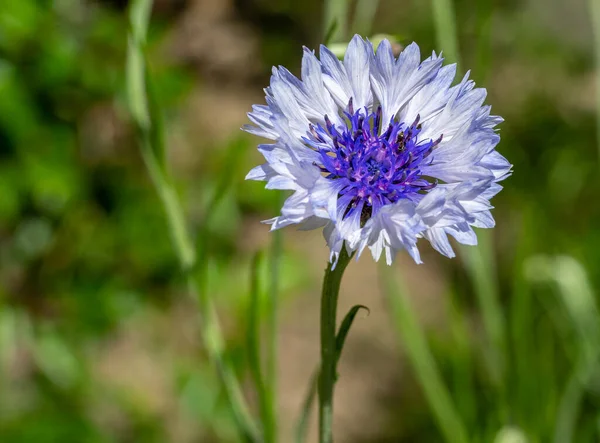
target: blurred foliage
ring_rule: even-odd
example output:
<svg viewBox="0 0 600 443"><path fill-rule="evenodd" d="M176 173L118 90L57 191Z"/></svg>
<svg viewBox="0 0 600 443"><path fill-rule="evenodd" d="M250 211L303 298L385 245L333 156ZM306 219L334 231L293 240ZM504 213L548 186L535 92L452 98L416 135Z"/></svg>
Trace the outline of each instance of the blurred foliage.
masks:
<svg viewBox="0 0 600 443"><path fill-rule="evenodd" d="M127 22L125 1L43 0L1 0L0 13L0 442L103 442L234 441L230 415L214 373L199 350L196 326L174 328L182 319L193 320L172 250L163 214L140 159L124 104L124 73ZM600 319L597 313L600 253L600 188L591 83L592 63L585 33L579 42L539 20L526 1L488 2L492 15L488 24L480 1L455 1L463 72L472 65L475 80L486 83L495 112L503 116L501 152L515 164L515 173L496 200L496 268L492 272L507 329L506 372L497 380L488 371L474 286L460 260L443 262L450 277L447 300L451 334L428 332L431 348L457 408L474 441L551 441L571 429L574 441L589 442L599 439L600 376L596 346ZM174 163L190 166L177 173L178 186L195 233L209 211L209 290L225 315L230 359L241 374L246 371L244 334L248 302L250 257L260 245L247 246L248 226L270 216L279 196L256 183L241 185L245 173L254 162L254 139L236 133L202 137L219 118L209 107L199 128L186 132L182 109L204 84L203 69L171 52L173 34L194 1L158 1L153 20L149 58L160 103L176 140L194 134L186 146L201 153ZM234 3L239 21L247 24L259 40L260 73L240 81L241 87L255 94L267 83L271 64L283 64L297 71L301 44L315 47L320 39L320 2L259 0ZM391 418L379 441L441 441L442 437L420 390L406 387L402 402L381 399ZM400 36L401 42L418 41L424 54L436 47L430 3L381 1L372 31ZM281 265L282 296L309 285L303 257L288 252ZM139 351L139 367L122 368L121 357ZM164 374L147 374L144 361L157 358ZM481 47L478 39L490 25L490 48ZM579 294L585 310L568 303ZM266 265L260 281L269 280ZM160 313L173 311L170 321ZM218 193L219 205L209 206Z"/></svg>

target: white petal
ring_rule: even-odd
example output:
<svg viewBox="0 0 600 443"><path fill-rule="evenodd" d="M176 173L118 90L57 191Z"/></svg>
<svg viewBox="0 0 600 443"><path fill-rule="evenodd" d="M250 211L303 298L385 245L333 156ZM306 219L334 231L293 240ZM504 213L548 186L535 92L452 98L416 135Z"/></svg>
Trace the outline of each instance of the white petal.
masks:
<svg viewBox="0 0 600 443"><path fill-rule="evenodd" d="M464 223L444 228L447 233L455 238L459 243L467 245L473 246L477 245L477 237L475 233L471 227L467 223Z"/></svg>
<svg viewBox="0 0 600 443"><path fill-rule="evenodd" d="M278 139L278 133L275 131L271 122L271 118L273 114L269 106L261 105L252 105L253 111L247 114L249 118L255 125L245 125L241 128L247 132L258 136L274 140Z"/></svg>
<svg viewBox="0 0 600 443"><path fill-rule="evenodd" d="M352 90L352 96L354 108L356 110L366 107L371 110L373 99L371 92L369 70L370 62L369 45L359 36L356 34L349 44L344 59L344 64L346 71Z"/></svg>
<svg viewBox="0 0 600 443"><path fill-rule="evenodd" d="M432 228L424 232L424 236L431 244L434 249L439 252L443 255L447 257L452 258L456 256L448 240L446 232L443 228Z"/></svg>
<svg viewBox="0 0 600 443"><path fill-rule="evenodd" d="M275 190L293 190L298 188L295 181L292 178L281 175L278 175L271 177L265 187L266 189Z"/></svg>
<svg viewBox="0 0 600 443"><path fill-rule="evenodd" d="M329 180L323 177L319 177L315 182L311 190L311 202L313 206L315 214L324 218L328 218L333 221L337 221L337 206L338 194L344 184L337 180Z"/></svg>
<svg viewBox="0 0 600 443"><path fill-rule="evenodd" d="M344 240L339 233L336 228L335 223L331 222L324 227L323 234L325 239L330 249L330 262L333 263L332 268L335 268L339 257L339 254L344 243Z"/></svg>
<svg viewBox="0 0 600 443"><path fill-rule="evenodd" d="M442 64L442 59L429 59L420 64L420 52L418 46L414 43L408 45L394 62L390 42L384 39L380 44L372 60L371 73L371 83L375 94L382 106L382 132L386 129L388 123L413 96L436 76Z"/></svg>
<svg viewBox="0 0 600 443"><path fill-rule="evenodd" d="M479 163L480 165L485 167L492 171L496 180L501 180L507 177L512 169L512 165L498 152L494 150L488 154L485 155Z"/></svg>
<svg viewBox="0 0 600 443"><path fill-rule="evenodd" d="M338 123L336 120L338 116L337 107L326 88L323 81L322 69L321 64L312 51L304 47L304 53L302 61L302 80L305 90L311 101L311 106L317 114L318 121L323 121L324 116L327 114L334 123Z"/></svg>
<svg viewBox="0 0 600 443"><path fill-rule="evenodd" d="M489 211L484 211L472 215L475 219L475 221L471 223L472 226L482 228L493 228L495 225L495 221Z"/></svg>
<svg viewBox="0 0 600 443"><path fill-rule="evenodd" d="M417 236L426 228L416 212L414 203L408 200L402 200L397 203L383 207L376 215L365 224L364 231L364 241L369 246L373 255L374 259L378 259L382 251L386 250L386 259L390 264L396 252L405 249L412 256L416 263L421 263L420 255L416 246Z"/></svg>
<svg viewBox="0 0 600 443"><path fill-rule="evenodd" d="M310 123L296 99L293 89L281 78L279 73L274 69L271 79L271 88L275 102L288 121L290 127L295 133L298 136L304 135L308 129Z"/></svg>
<svg viewBox="0 0 600 443"><path fill-rule="evenodd" d="M456 74L456 64L452 64L441 68L434 79L430 83L426 85L418 92L415 95L401 112L399 116L399 121L410 122L414 122L418 114L420 117L420 121L424 124L431 118L437 115L446 105L450 96L450 86Z"/></svg>
<svg viewBox="0 0 600 443"><path fill-rule="evenodd" d="M436 139L442 132L446 141L451 140L453 135L466 123L471 122L475 117L486 95L486 90L482 88L474 90L474 82L468 79L469 73L468 71L459 84L450 89L450 96L447 104L443 110L428 126L423 128L422 137Z"/></svg>
<svg viewBox="0 0 600 443"><path fill-rule="evenodd" d="M248 180L266 181L273 177L276 173L271 166L267 162L267 164L260 165L255 167L246 175L245 179Z"/></svg>
<svg viewBox="0 0 600 443"><path fill-rule="evenodd" d="M312 230L326 226L330 221L329 219L321 218L316 216L312 216L303 221L299 226L298 229L304 231Z"/></svg>
<svg viewBox="0 0 600 443"><path fill-rule="evenodd" d="M323 45L320 46L320 55L323 73L323 77L324 83L338 106L343 109L347 107L349 100L353 93L352 88L347 75L345 67L329 49Z"/></svg>
<svg viewBox="0 0 600 443"><path fill-rule="evenodd" d="M447 182L460 182L470 180L490 179L494 177L490 170L484 167L475 165L454 165L451 163L444 163L435 165L428 166L421 169L423 174L431 176Z"/></svg>

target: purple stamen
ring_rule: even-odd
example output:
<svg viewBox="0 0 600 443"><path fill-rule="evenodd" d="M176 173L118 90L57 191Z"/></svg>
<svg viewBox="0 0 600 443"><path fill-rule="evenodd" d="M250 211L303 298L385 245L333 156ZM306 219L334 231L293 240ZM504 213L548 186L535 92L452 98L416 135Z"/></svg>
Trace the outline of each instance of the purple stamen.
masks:
<svg viewBox="0 0 600 443"><path fill-rule="evenodd" d="M436 140L418 140L421 129L419 114L411 125L392 120L384 133L379 136L382 112L380 105L373 114L366 109L360 109L355 112L351 98L345 115L348 120L347 127L335 126L328 117L324 116L326 129L319 125L310 125L310 136L304 139L307 144L319 152L322 164L318 165L328 179L342 181L344 185L340 191L346 203L345 217L362 207L363 216L373 216L384 204L392 204L402 199L418 200L420 195L434 188L438 182L422 175L420 168L431 164L430 154L442 140L442 135ZM331 150L323 149L322 144L326 137L330 137L333 145ZM335 157L326 154L334 152Z"/></svg>

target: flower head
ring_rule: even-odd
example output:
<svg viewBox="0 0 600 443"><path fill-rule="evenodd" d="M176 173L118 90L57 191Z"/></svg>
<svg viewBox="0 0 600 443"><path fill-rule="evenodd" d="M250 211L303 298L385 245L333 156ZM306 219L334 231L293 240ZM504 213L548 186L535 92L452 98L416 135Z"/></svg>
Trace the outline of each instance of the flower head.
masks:
<svg viewBox="0 0 600 443"><path fill-rule="evenodd" d="M497 182L510 175L511 164L495 150L500 138L494 129L503 119L490 115L490 106L482 106L487 92L466 77L452 87L457 65L443 66L443 59L435 54L421 62L419 47L413 42L395 59L389 40L383 40L375 52L371 43L356 35L349 44L343 62L324 46L320 48L320 61L311 50L304 49L301 80L282 67L273 68L270 86L265 89L267 105L255 105L248 115L253 124L243 127L246 131L273 140L273 144L258 145L267 162L251 170L246 178L267 181L267 188L294 191L284 204L280 216L266 221L275 229L296 223L307 230L321 227L331 250L331 260L335 262L343 245L350 251L358 250L359 255L368 246L377 261L383 252L390 264L398 250L406 249L417 263L421 262L416 244L418 238L425 238L443 255L454 257L447 235L451 235L460 243L474 245L478 241L472 227L492 228L494 224L489 201L502 188Z"/></svg>

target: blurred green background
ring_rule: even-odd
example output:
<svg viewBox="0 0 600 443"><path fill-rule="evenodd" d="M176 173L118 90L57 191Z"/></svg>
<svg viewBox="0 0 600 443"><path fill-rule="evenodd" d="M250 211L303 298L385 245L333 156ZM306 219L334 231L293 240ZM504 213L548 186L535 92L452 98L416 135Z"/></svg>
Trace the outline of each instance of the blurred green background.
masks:
<svg viewBox="0 0 600 443"><path fill-rule="evenodd" d="M126 101L127 0L0 0L0 443L132 442L237 442L230 410L201 344L195 304L188 298L161 206L141 159ZM596 138L594 48L588 4L581 0L455 1L461 73L471 69L473 78L488 90L488 104L502 117L500 150L514 165L514 174L494 201L497 228L482 234L480 248L460 249L457 260L444 259L422 243L425 265L418 266L402 256L392 270L423 327L455 410L473 442L592 442L600 440L600 322L596 288L600 288L600 211L599 152ZM208 292L215 302L227 337L227 359L234 364L252 405L255 395L248 379L246 339L252 255L269 249L273 237L259 221L273 216L281 199L277 192L263 190L263 184L242 181L247 171L261 160L255 148L259 141L238 131L253 103L261 103L272 65L283 65L298 73L302 44L315 49L322 40L323 3L316 0L155 0L149 34L148 65L166 126L169 164L192 232L198 233L205 220L203 265L208 269ZM447 442L425 386L428 379L409 345L415 334L401 325L399 312L379 288L378 268L367 254L349 267L342 285L340 313L359 302L372 309L369 317L360 314L348 338L340 368L335 421L338 442ZM280 442L290 441L310 375L317 364L319 287L328 252L320 233L284 230L279 295L278 403ZM380 0L372 26L351 9L348 29L395 35L401 45L417 40L423 54L440 49L431 2ZM270 278L266 260L260 272L263 283Z"/></svg>

